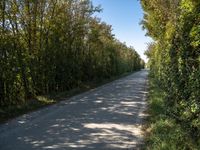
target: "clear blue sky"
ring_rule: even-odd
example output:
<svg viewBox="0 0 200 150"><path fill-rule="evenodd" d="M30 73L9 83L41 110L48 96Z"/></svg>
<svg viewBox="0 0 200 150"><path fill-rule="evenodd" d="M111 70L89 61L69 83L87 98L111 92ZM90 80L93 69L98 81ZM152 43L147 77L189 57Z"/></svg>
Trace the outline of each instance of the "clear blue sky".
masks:
<svg viewBox="0 0 200 150"><path fill-rule="evenodd" d="M150 38L145 36L145 31L143 31L141 25L139 25L139 24L143 17L143 11L140 5L140 1L136 0L92 0L94 6L100 5L103 10L101 13L96 14L94 15L98 17L102 19L101 20L106 22L107 24L112 25L113 30L113 34L115 34L115 37L121 41L121 42L125 42L128 46L133 46L135 49L146 62L146 58L143 53L146 49L146 43L150 42L151 40Z"/></svg>

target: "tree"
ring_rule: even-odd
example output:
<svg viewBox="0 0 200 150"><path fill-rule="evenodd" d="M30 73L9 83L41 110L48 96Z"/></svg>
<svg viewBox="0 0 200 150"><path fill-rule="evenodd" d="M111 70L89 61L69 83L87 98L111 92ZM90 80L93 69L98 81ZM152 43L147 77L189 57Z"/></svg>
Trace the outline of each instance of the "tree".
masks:
<svg viewBox="0 0 200 150"><path fill-rule="evenodd" d="M193 0L179 0L173 1L155 0L149 1L145 0L141 0L142 6L145 12L144 18L142 22L143 27L148 31L147 34L153 38L156 42L150 44L146 53L149 58L150 64L151 72L159 81L162 87L166 94L165 98L165 102L168 109L168 115L175 118L183 127L187 128L192 136L197 140L200 134L200 123L199 121L200 105L199 101L200 97L200 80L199 76L200 68L200 44L199 40L200 22L199 18L200 14L200 2ZM195 129L195 133L193 132Z"/></svg>
<svg viewBox="0 0 200 150"><path fill-rule="evenodd" d="M125 72L141 69L141 59L135 50L116 40L112 32L112 27L98 18L93 17L92 13L101 11L100 6L94 7L90 0L69 0L65 1L61 0L2 0L0 4L1 8L0 25L0 63L1 67L0 82L0 107L2 109L19 105L23 105L27 103L29 99L33 98L38 95L69 90L79 86L85 82L90 81L100 80L121 74Z"/></svg>

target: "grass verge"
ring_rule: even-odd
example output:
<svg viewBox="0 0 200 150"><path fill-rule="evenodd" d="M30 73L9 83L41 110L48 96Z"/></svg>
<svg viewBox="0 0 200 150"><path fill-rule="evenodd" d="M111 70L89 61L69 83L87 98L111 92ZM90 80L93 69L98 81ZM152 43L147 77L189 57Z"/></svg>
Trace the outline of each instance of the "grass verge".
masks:
<svg viewBox="0 0 200 150"><path fill-rule="evenodd" d="M66 99L78 94L85 92L89 90L100 86L118 79L129 75L135 72L128 72L121 75L112 77L108 79L104 79L96 81L82 83L79 87L72 89L68 91L53 93L52 93L48 95L43 95L37 96L33 99L27 101L25 104L21 105L17 105L11 106L7 108L0 108L0 123L3 123L9 120L19 116L39 109L44 107L60 102L58 101L66 100Z"/></svg>
<svg viewBox="0 0 200 150"><path fill-rule="evenodd" d="M147 118L147 122L145 128L146 134L145 138L146 136L145 142L146 144L144 149L149 150L196 150L199 148L198 147L194 142L187 132L187 131L182 128L181 125L176 122L176 120L167 115L166 110L171 108L167 108L164 103L164 94L165 94L160 88L157 83L155 79L151 77L149 77L149 89L148 102L149 106L148 111L149 117Z"/></svg>

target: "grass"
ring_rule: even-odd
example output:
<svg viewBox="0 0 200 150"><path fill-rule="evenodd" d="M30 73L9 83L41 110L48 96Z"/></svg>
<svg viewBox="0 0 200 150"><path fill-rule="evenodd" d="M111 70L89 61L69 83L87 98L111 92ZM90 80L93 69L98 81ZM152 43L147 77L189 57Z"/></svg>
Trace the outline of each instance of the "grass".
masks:
<svg viewBox="0 0 200 150"><path fill-rule="evenodd" d="M147 119L147 123L145 127L146 135L146 140L145 138L146 145L144 149L151 150L197 150L198 148L196 144L194 143L192 139L188 134L174 119L167 115L166 110L170 108L165 107L164 100L164 92L159 88L157 83L156 80L151 77L149 77L149 91L148 100L149 106L148 110L149 116Z"/></svg>
<svg viewBox="0 0 200 150"><path fill-rule="evenodd" d="M129 75L133 73L134 72L128 72L121 75L109 78L110 79L104 79L96 81L88 82L86 82L82 84L78 87L70 90L68 91L59 92L55 93L52 93L48 95L43 95L37 96L33 99L28 100L25 104L21 105L22 104L18 105L11 106L7 108L0 108L0 123L3 123L9 120L17 117L30 112L35 111L41 108L54 104L78 94L85 92L89 90L118 79Z"/></svg>

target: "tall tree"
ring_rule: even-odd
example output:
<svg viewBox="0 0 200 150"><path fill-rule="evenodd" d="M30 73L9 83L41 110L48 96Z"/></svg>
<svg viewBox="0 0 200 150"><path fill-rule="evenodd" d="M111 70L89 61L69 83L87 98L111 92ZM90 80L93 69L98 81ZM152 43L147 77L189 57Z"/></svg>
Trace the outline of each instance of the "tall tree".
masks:
<svg viewBox="0 0 200 150"><path fill-rule="evenodd" d="M200 105L199 101L200 97L200 80L199 76L200 68L200 44L199 40L200 22L199 18L200 14L200 1L190 0L177 0L173 1L155 0L149 1L145 0L141 0L141 3L145 12L144 18L142 22L143 27L147 30L147 34L153 38L156 41L150 45L146 53L150 60L151 73L159 80L166 94L165 99L166 106L169 108L167 114L174 118L181 124L188 129L192 136L196 137L197 140L200 135Z"/></svg>

